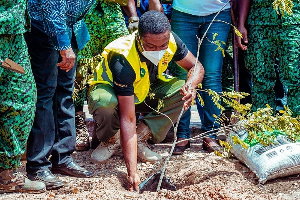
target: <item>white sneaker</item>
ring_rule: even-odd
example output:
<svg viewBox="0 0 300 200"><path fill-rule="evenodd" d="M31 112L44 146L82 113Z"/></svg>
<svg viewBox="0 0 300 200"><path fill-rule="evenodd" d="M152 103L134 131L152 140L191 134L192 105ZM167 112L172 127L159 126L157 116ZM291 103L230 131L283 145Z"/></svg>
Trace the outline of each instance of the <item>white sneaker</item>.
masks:
<svg viewBox="0 0 300 200"><path fill-rule="evenodd" d="M137 155L140 160L144 162L153 162L160 161L162 158L162 156L152 151L148 148L147 141L152 135L152 133L150 129L145 123L141 122L140 122L137 127L137 135L138 139L137 144L138 142L137 149Z"/></svg>
<svg viewBox="0 0 300 200"><path fill-rule="evenodd" d="M92 152L91 157L92 162L96 163L100 163L104 162L110 158L119 148L121 146L120 143L120 132L118 131L115 135L106 142L101 142L96 149Z"/></svg>
<svg viewBox="0 0 300 200"><path fill-rule="evenodd" d="M163 157L159 154L150 150L147 146L147 144L145 143L138 142L137 149L137 155L139 159L143 162L149 162L154 163L152 162L160 161L162 158Z"/></svg>
<svg viewBox="0 0 300 200"><path fill-rule="evenodd" d="M25 178L22 174L18 172L14 172L14 171L9 169L7 170L2 170L0 173L0 193L20 192L35 193L40 193L45 192L46 188L46 186L43 182L37 181L32 181L27 178Z"/></svg>

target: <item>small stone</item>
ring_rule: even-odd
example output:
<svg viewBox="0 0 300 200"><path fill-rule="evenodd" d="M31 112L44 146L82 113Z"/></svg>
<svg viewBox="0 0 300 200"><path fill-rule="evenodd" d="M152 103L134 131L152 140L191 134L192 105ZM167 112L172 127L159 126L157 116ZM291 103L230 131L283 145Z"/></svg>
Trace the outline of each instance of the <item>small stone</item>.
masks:
<svg viewBox="0 0 300 200"><path fill-rule="evenodd" d="M49 197L55 197L55 193L51 192L50 191Z"/></svg>

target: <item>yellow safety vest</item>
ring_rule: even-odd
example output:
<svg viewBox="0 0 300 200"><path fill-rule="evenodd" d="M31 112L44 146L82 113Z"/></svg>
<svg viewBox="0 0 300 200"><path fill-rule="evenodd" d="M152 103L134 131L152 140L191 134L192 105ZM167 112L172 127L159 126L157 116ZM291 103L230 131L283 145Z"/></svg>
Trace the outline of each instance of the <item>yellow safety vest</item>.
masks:
<svg viewBox="0 0 300 200"><path fill-rule="evenodd" d="M107 58L110 52L114 52L123 55L130 64L136 74L136 78L133 84L134 89L134 93L137 98L136 104L143 102L149 92L150 84L148 68L145 62L141 62L139 56L136 45L135 39L136 33L119 38L107 45L102 53L104 59L100 62L96 68L96 71L94 75L94 79L89 82L90 86L99 83L109 84L113 86L113 79L111 71L108 63ZM161 80L166 82L171 80L174 77L164 74L168 66L168 64L172 59L177 49L176 42L171 32L169 42L167 50L160 61L158 65L158 78Z"/></svg>

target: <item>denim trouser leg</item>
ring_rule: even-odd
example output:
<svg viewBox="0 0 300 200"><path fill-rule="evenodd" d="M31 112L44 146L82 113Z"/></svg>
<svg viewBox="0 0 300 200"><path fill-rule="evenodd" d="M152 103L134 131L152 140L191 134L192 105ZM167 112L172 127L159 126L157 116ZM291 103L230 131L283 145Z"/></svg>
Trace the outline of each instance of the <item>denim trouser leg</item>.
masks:
<svg viewBox="0 0 300 200"><path fill-rule="evenodd" d="M190 138L191 134L190 126L191 112L190 107L181 117L178 125L177 132L177 138L183 138L187 139ZM187 75L187 71L182 68L178 67L176 63L173 60L169 65L168 69L169 69L173 76L174 76L182 80L186 80Z"/></svg>
<svg viewBox="0 0 300 200"><path fill-rule="evenodd" d="M228 34L231 26L223 22L215 21L211 26L208 31L206 36L203 41L200 48L199 61L203 64L205 71L204 79L202 83L204 89L211 89L217 92L222 92L221 78L222 80L222 71L223 57L221 51L214 51L217 49L217 45L212 43L214 34L217 33L216 40L218 40L226 42ZM197 56L198 43L197 35L200 39L207 29L215 14L210 15L201 17L191 15L174 10L172 14L172 30L181 38L193 55ZM220 111L212 101L210 96L205 92L201 93L205 104L203 108L203 113L202 129L205 131L210 130L213 128L217 128L219 124L215 124L215 119L213 115L220 115ZM216 19L230 23L231 21L230 10L225 10L220 13ZM200 115L202 111L200 106L198 106ZM222 47L225 48L225 47L222 43Z"/></svg>
<svg viewBox="0 0 300 200"><path fill-rule="evenodd" d="M67 72L58 68L57 86L53 101L54 101L54 108L53 106L56 131L56 135L54 145L51 154L52 154L51 161L52 163L61 164L65 163L69 163L72 159L70 155L74 152L75 148L76 139L75 116L75 108L72 96L74 88L75 73L76 69L76 64L71 70ZM75 51L73 47L74 53Z"/></svg>
<svg viewBox="0 0 300 200"><path fill-rule="evenodd" d="M191 131L189 125L190 125L191 113L191 108L190 108L181 116L177 129L177 138L183 138L187 139L191 137Z"/></svg>
<svg viewBox="0 0 300 200"><path fill-rule="evenodd" d="M178 10L173 10L172 14L171 27L173 32L178 35L180 39L184 42L191 53L195 56L196 56L197 50L197 45L193 45L198 43L197 40L196 35L198 35L198 30L199 24L193 20L189 21L189 16L193 16L177 11ZM182 116L179 122L177 132L177 138L190 138L190 127L191 111L189 108ZM173 76L178 77L182 79L186 79L187 75L187 73L185 70L181 70L179 66L176 66L179 68L173 68L170 70L173 75ZM186 16L183 18L181 17Z"/></svg>
<svg viewBox="0 0 300 200"><path fill-rule="evenodd" d="M32 70L34 75L37 87L37 100L34 124L28 140L27 151L27 172L33 172L43 168L46 169L51 167L51 163L48 159L48 157L53 151L52 162L59 163L69 162L71 159L70 154L75 150L75 132L74 107L72 97L73 85L76 67L74 67L68 72L60 70L57 66L60 56L59 51L55 50L51 40L46 34L33 27L32 26L32 31L26 35L26 40L28 45L29 53L31 57Z"/></svg>

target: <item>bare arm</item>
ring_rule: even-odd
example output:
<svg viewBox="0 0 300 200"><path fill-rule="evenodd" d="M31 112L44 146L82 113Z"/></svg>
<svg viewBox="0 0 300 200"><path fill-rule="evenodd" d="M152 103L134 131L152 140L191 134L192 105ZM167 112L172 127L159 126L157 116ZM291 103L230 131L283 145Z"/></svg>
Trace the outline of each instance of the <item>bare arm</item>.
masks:
<svg viewBox="0 0 300 200"><path fill-rule="evenodd" d="M138 29L139 18L137 14L135 3L135 1L133 0L128 0L128 5L122 7L124 11L128 17L128 29L129 33L132 33Z"/></svg>
<svg viewBox="0 0 300 200"><path fill-rule="evenodd" d="M122 6L122 8L126 14L129 18L132 17L138 17L137 14L136 10L135 1L133 0L128 0L128 2L127 6Z"/></svg>
<svg viewBox="0 0 300 200"><path fill-rule="evenodd" d="M199 61L196 62L196 59L190 51L189 51L186 57L181 60L176 62L177 64L188 71L188 74L186 84L181 88L181 92L184 96L181 100L185 101L184 106L186 110L189 108L192 102L196 95L195 89L196 89L198 85L202 82L204 75L204 69L202 65ZM196 67L194 63L197 63Z"/></svg>
<svg viewBox="0 0 300 200"><path fill-rule="evenodd" d="M129 190L132 191L134 190L139 191L139 187L140 179L137 170L137 146L136 123L135 108L134 99L134 95L130 96L118 96L119 111L120 121L120 126L121 144L127 169L129 186Z"/></svg>
<svg viewBox="0 0 300 200"><path fill-rule="evenodd" d="M238 0L238 29L241 33L243 37L243 39L244 44L243 43L242 45L242 40L239 36L237 39L238 45L242 50L246 50L248 46L244 45L248 43L248 35L246 27L245 29L245 24L248 16L251 4L251 0Z"/></svg>
<svg viewBox="0 0 300 200"><path fill-rule="evenodd" d="M162 6L159 0L149 0L149 10L156 10L161 12L164 13L163 7Z"/></svg>

